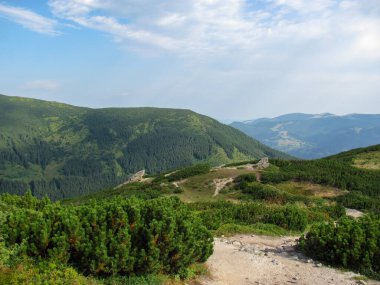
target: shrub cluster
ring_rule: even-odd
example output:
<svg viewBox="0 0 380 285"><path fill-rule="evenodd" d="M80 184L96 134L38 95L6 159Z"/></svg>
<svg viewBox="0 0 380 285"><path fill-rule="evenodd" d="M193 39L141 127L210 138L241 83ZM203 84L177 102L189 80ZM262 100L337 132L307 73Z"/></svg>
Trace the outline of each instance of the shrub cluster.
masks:
<svg viewBox="0 0 380 285"><path fill-rule="evenodd" d="M241 190L247 188L249 184L250 183L258 181L255 174L244 174L239 176L238 176L234 179L234 183L236 183L237 188Z"/></svg>
<svg viewBox="0 0 380 285"><path fill-rule="evenodd" d="M364 195L361 192L357 191L352 191L345 195L339 196L335 198L336 201L341 204L348 208L352 208L360 210L366 210L371 211L379 215L380 215L380 198L372 197Z"/></svg>
<svg viewBox="0 0 380 285"><path fill-rule="evenodd" d="M199 215L208 229L212 230L216 230L224 224L234 224L249 225L259 223L264 223L277 225L282 227L287 230L302 231L306 228L308 221L308 216L306 211L294 205L280 206L268 206L258 203L250 203L234 204L230 202L198 202L190 205L194 210L198 211Z"/></svg>
<svg viewBox="0 0 380 285"><path fill-rule="evenodd" d="M271 160L271 163L280 168L276 171L265 171L260 178L263 183L279 183L292 180L297 181L305 181L324 185L328 185L342 189L350 190L349 194L336 199L338 202L347 207L370 211L379 214L380 212L379 208L380 202L379 193L380 195L380 171L355 168L351 165L353 156L340 158L339 156L324 159L305 161L295 161Z"/></svg>
<svg viewBox="0 0 380 285"><path fill-rule="evenodd" d="M8 212L0 228L0 235L2 232L7 248L24 242L26 254L37 259L48 259L61 264L67 264L75 267L82 272L95 275L113 275L148 274L152 273L179 274L186 277L187 267L196 262L203 262L212 254L212 236L202 224L201 220L197 217L177 198L162 198L144 201L133 198L126 200L114 199L102 202L98 201L81 206L63 206L58 203L42 203L36 199L28 197L15 197L12 202L9 195L6 199L10 206L23 204L25 207L14 207L12 211Z"/></svg>
<svg viewBox="0 0 380 285"><path fill-rule="evenodd" d="M208 173L211 169L210 165L206 164L199 164L192 166L173 171L166 172L155 176L152 182L153 185L159 185L163 183L176 181L188 178L194 176Z"/></svg>
<svg viewBox="0 0 380 285"><path fill-rule="evenodd" d="M328 159L319 159L321 160L299 161L291 161L271 160L271 163L281 168L278 172L264 172L261 179L264 183L270 182L274 183L278 183L291 180L312 182L354 191L360 191L364 194L375 197L378 197L380 190L380 172L363 169L359 169L351 166L349 161Z"/></svg>
<svg viewBox="0 0 380 285"><path fill-rule="evenodd" d="M380 217L367 215L357 220L346 217L342 218L338 222L322 223L314 225L306 235L300 239L300 247L304 250L306 254L320 260L330 264L344 267L359 271L365 274L380 276Z"/></svg>
<svg viewBox="0 0 380 285"><path fill-rule="evenodd" d="M243 179L239 179L241 180L234 180L239 182L236 185L236 189L241 190L243 194L247 194L246 198L254 200L263 200L271 203L282 204L292 203L299 202L305 203L307 205L311 205L316 202L321 202L321 199L313 197L309 197L302 195L293 194L279 189L272 185L264 184L257 182L249 182Z"/></svg>

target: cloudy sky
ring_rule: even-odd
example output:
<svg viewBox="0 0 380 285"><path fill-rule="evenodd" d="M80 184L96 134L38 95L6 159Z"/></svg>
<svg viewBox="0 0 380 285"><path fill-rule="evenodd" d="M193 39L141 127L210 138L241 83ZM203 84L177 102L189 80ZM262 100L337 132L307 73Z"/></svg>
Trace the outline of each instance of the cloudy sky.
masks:
<svg viewBox="0 0 380 285"><path fill-rule="evenodd" d="M329 112L340 114L351 113L380 113L380 0L139 0L12 0L0 1L0 93L4 94L45 99L92 107L113 107L147 106L185 108L209 115L223 121L269 117L292 112L320 113Z"/></svg>

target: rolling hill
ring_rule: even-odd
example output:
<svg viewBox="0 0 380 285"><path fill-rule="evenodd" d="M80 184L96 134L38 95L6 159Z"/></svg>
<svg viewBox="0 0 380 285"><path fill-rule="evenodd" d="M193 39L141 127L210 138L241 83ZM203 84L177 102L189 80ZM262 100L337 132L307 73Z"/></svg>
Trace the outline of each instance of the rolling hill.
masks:
<svg viewBox="0 0 380 285"><path fill-rule="evenodd" d="M297 157L308 159L319 158L324 157L355 148L364 147L380 143L380 115L353 114L342 116L337 116L329 113L314 115L308 114L297 113L293 114L289 114L270 119L268 118L242 122L235 122L230 125L257 139L267 145L274 148L288 153Z"/></svg>
<svg viewBox="0 0 380 285"><path fill-rule="evenodd" d="M257 199L268 200L275 203L294 202L298 199L304 203L303 195L309 197L314 196L329 199L340 197L339 201L344 205L361 210L374 210L379 212L380 208L373 207L380 204L380 162L379 158L380 152L380 145L375 145L370 147L355 149L325 158L313 160L289 160L269 159L270 167L263 169L252 167L252 162L244 161L233 163L210 169L205 169L200 165L184 168L173 172L147 178L144 182L127 184L122 186L88 195L65 200L65 203L83 203L93 199L108 199L117 196L127 197L134 196L146 198L153 198L163 195L172 195L173 193L185 202L215 202L227 200L241 200L241 195L230 185L235 183L238 176L254 175L253 181L258 179L261 183L274 186L275 188L269 188L262 192L258 189L249 194L253 196L257 195ZM223 185L215 195L218 184ZM294 196L283 196L284 192ZM193 169L201 170L197 172Z"/></svg>
<svg viewBox="0 0 380 285"><path fill-rule="evenodd" d="M258 158L265 156L280 158L289 158L289 156L264 145L233 128L222 124L211 118L186 110L147 108L119 108L95 109L76 107L60 103L0 95L0 192L19 194L31 189L34 195L40 197L46 194L53 199L61 199L86 194L121 183L132 173L144 169L151 174L203 162L213 165L239 160Z"/></svg>

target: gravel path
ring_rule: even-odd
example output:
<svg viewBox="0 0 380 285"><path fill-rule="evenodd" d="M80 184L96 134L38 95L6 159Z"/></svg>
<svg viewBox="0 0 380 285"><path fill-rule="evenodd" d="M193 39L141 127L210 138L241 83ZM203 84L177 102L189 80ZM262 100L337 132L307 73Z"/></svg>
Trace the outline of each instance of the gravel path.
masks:
<svg viewBox="0 0 380 285"><path fill-rule="evenodd" d="M294 247L296 239L295 237L274 237L247 235L240 235L228 238L215 238L214 253L207 262L211 272L211 276L209 279L199 280L200 284L207 285L231 285L250 284L259 285L308 284L312 285L341 284L380 284L380 282L370 281L357 281L351 278L359 275L351 272L343 272L326 266L307 258L300 253L296 251Z"/></svg>

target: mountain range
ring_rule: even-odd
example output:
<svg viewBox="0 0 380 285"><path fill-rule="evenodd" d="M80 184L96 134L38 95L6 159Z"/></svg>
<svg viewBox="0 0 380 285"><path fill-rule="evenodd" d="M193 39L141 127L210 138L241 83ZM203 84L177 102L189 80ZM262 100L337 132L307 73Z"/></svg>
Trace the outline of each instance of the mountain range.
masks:
<svg viewBox="0 0 380 285"><path fill-rule="evenodd" d="M273 118L263 118L255 120L231 123L232 126L257 139L268 146L300 158L308 159L319 158L356 148L363 147L380 143L380 115L372 114L351 114L342 116L338 116L330 113L316 114L293 113Z"/></svg>
<svg viewBox="0 0 380 285"><path fill-rule="evenodd" d="M94 109L77 107L60 103L0 95L0 191L21 194L30 189L37 196L47 195L55 200L86 194L124 182L130 174L143 169L152 174L200 163L207 163L214 165L240 160L259 158L266 156L277 158L289 158L290 156L270 148L262 144L230 126L224 125L213 119L188 110L149 108L120 108Z"/></svg>

